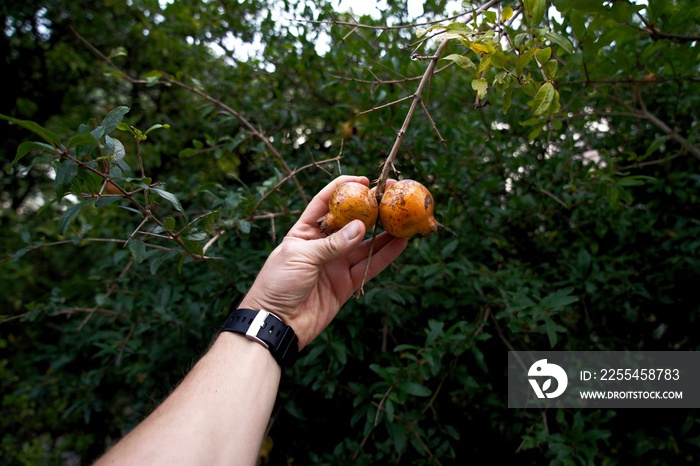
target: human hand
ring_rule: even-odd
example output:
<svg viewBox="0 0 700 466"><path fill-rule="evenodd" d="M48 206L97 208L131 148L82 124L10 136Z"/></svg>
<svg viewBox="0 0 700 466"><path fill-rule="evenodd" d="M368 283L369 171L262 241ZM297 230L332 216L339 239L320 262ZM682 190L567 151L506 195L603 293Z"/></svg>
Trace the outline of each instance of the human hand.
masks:
<svg viewBox="0 0 700 466"><path fill-rule="evenodd" d="M294 329L299 341L299 349L303 348L324 330L337 314L340 308L362 284L370 249L371 238L363 241L366 230L362 221L354 220L339 231L327 237L319 230L316 220L328 212L328 202L335 188L344 182L353 181L369 186L369 181L366 177L340 176L330 183L315 196L279 245L269 256L251 288L238 307L272 312ZM385 232L376 236L366 280L375 277L400 255L407 245L407 240L393 237Z"/></svg>

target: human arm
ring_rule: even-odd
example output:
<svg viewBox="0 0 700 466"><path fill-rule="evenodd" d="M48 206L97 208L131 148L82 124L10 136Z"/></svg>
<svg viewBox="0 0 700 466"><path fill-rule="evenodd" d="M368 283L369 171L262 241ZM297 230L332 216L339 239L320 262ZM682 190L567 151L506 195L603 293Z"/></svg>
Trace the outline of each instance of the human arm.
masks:
<svg viewBox="0 0 700 466"><path fill-rule="evenodd" d="M282 371L268 350L238 334L223 333L217 337L212 346L169 397L148 417L98 461L98 465L115 464L204 464L251 465L255 463L276 397ZM272 312L294 329L299 339L300 350L322 332L362 282L370 249L370 240L364 240L365 228L361 221L355 221L331 236L325 237L318 228L315 221L328 211L328 201L335 187L346 181L356 181L368 185L369 181L363 177L342 176L335 179L316 195L278 247L272 252L239 307ZM366 279L371 279L387 267L406 247L406 241L382 233L376 237Z"/></svg>

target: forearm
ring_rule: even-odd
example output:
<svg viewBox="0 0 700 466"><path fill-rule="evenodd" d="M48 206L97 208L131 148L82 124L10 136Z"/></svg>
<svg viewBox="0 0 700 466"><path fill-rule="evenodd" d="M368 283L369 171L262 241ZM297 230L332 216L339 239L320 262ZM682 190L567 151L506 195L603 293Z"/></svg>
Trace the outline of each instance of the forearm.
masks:
<svg viewBox="0 0 700 466"><path fill-rule="evenodd" d="M281 369L268 350L261 345L242 336L226 332L220 335L209 350L171 395L141 424L103 457L98 464L163 464L214 465L219 464L252 465L256 463L260 445L275 402L281 374Z"/></svg>

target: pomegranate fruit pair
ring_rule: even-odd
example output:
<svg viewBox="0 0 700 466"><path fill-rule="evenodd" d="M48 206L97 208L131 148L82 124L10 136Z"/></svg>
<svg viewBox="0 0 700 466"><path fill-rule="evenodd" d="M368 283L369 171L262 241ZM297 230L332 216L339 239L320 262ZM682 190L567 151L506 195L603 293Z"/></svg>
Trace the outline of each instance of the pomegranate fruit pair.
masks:
<svg viewBox="0 0 700 466"><path fill-rule="evenodd" d="M380 201L375 197L375 188L371 189L361 183L353 182L347 182L339 185L333 193L329 201L329 212L318 220L319 227L323 233L329 235L339 230L353 220L358 219L364 222L367 231L372 230L378 218L383 229L394 237L409 238L418 234L425 236L433 232L437 232L440 225L434 218L434 200L432 195L426 187L414 180L407 179L398 181L387 187Z"/></svg>

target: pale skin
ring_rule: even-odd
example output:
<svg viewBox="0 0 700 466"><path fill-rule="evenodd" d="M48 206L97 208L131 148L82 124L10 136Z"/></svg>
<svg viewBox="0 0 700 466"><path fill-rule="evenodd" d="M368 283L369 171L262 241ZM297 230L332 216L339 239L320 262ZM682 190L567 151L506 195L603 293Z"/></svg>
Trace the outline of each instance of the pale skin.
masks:
<svg viewBox="0 0 700 466"><path fill-rule="evenodd" d="M210 348L172 393L157 409L98 460L96 465L122 464L135 465L255 465L276 398L281 376L281 368L267 349L241 335L225 332L218 336ZM369 185L366 177L340 176L331 182L316 195L278 247L272 252L239 307L272 312L293 328L298 337L300 351L322 332L336 316L342 306L362 284L370 250L370 240L364 240L366 226L357 219L327 238L320 231L315 221L328 211L328 201L335 187L344 182L354 181ZM400 255L408 241L381 232L375 239L366 280L375 277Z"/></svg>

